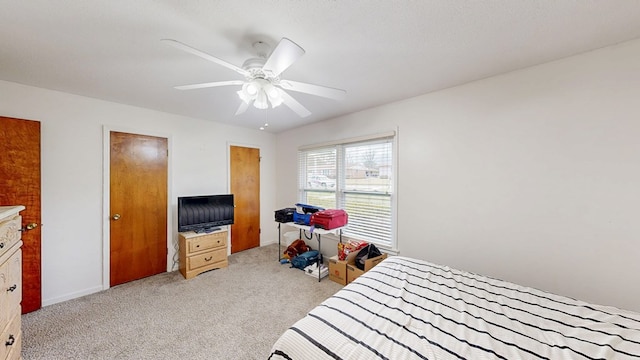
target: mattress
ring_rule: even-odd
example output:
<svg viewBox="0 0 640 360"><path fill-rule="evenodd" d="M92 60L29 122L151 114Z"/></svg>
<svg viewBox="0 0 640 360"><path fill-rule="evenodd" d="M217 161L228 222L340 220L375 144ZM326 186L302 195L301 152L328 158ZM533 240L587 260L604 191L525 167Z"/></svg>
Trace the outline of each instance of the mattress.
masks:
<svg viewBox="0 0 640 360"><path fill-rule="evenodd" d="M396 256L388 258L320 304L285 332L273 346L269 359L540 359L640 359L640 314L605 306L596 305L499 280L411 258Z"/></svg>

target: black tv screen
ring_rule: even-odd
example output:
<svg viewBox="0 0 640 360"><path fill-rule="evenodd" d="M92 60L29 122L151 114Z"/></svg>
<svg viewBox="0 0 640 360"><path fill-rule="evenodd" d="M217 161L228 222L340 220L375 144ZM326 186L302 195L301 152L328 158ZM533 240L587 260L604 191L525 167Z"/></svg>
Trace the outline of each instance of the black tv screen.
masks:
<svg viewBox="0 0 640 360"><path fill-rule="evenodd" d="M178 232L192 231L199 232L208 232L216 230L220 226L234 224L234 203L233 194L226 194L224 195L214 195L196 196L178 197Z"/></svg>

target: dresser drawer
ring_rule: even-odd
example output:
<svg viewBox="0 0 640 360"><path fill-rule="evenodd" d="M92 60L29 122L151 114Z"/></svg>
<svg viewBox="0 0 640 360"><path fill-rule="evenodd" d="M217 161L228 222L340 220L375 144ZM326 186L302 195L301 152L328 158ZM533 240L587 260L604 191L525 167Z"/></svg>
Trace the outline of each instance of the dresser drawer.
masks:
<svg viewBox="0 0 640 360"><path fill-rule="evenodd" d="M21 337L21 317L20 315L21 311L19 305L11 312L13 315L11 322L5 327L0 336L0 359L7 359L9 354L18 354L18 356L12 355L15 359L20 359Z"/></svg>
<svg viewBox="0 0 640 360"><path fill-rule="evenodd" d="M190 279L203 272L228 266L227 253L228 252L227 245L228 231L220 231L207 234L199 234L192 232L187 232L179 233L179 269L181 273L186 279Z"/></svg>
<svg viewBox="0 0 640 360"><path fill-rule="evenodd" d="M227 232L222 232L218 233L214 233L193 238L189 239L188 244L189 250L188 248L189 253L197 252L224 246L226 247Z"/></svg>
<svg viewBox="0 0 640 360"><path fill-rule="evenodd" d="M9 249L16 243L20 240L21 234L19 230L21 226L21 216L17 215L17 216L0 221L0 256Z"/></svg>
<svg viewBox="0 0 640 360"><path fill-rule="evenodd" d="M20 332L17 337L14 344L10 347L12 348L9 352L8 356L5 360L21 360L21 347L22 333Z"/></svg>
<svg viewBox="0 0 640 360"><path fill-rule="evenodd" d="M1 257L0 268L0 311L0 330L1 332L14 314L4 310L19 307L22 297L22 250L15 245L7 256Z"/></svg>
<svg viewBox="0 0 640 360"><path fill-rule="evenodd" d="M22 250L18 249L5 264L8 268L7 286L2 288L2 290L7 297L7 304L8 308L12 308L21 304L22 298Z"/></svg>
<svg viewBox="0 0 640 360"><path fill-rule="evenodd" d="M209 251L202 254L192 256L188 258L188 270L192 270L214 264L222 261L226 261L227 257L226 248L221 248L221 249Z"/></svg>

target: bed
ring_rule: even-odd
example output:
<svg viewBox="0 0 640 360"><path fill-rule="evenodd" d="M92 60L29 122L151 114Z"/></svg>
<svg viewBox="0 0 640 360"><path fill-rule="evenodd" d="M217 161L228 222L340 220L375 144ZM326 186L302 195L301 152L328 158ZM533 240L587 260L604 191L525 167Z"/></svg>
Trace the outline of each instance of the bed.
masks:
<svg viewBox="0 0 640 360"><path fill-rule="evenodd" d="M320 359L626 359L640 359L640 314L605 306L595 305L498 280L406 257L395 256L388 258L322 303L288 329L273 346L269 359L315 360Z"/></svg>

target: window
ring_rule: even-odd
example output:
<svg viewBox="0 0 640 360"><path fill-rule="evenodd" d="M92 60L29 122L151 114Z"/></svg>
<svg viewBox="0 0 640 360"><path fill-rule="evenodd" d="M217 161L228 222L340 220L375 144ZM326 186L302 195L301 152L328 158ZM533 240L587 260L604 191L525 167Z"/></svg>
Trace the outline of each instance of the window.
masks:
<svg viewBox="0 0 640 360"><path fill-rule="evenodd" d="M345 236L368 241L386 248L395 249L394 220L394 144L395 133L370 138L347 141L314 147L306 147L299 150L299 200L303 203L329 208L338 208L346 210L349 216L349 226L342 231Z"/></svg>

